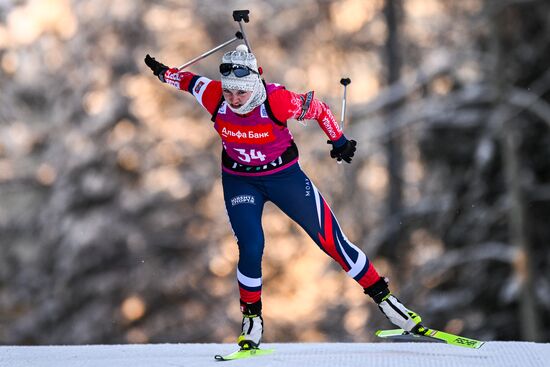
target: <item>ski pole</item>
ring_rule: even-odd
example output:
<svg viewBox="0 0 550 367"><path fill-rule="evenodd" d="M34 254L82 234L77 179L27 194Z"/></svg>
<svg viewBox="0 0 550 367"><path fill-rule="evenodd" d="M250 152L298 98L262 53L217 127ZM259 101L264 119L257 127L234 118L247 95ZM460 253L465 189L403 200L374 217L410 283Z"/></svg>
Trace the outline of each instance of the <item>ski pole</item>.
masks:
<svg viewBox="0 0 550 367"><path fill-rule="evenodd" d="M235 37L206 52L193 59L178 67L178 70L181 70L203 59L222 48L240 39L243 39L243 33L239 32L236 32Z"/></svg>
<svg viewBox="0 0 550 367"><path fill-rule="evenodd" d="M238 22L240 28L240 32L242 33L244 41L248 49L248 52L252 53L252 50L249 43L241 21L243 21L246 23L250 22L249 21L249 10L234 10L233 13L233 19L237 22Z"/></svg>
<svg viewBox="0 0 550 367"><path fill-rule="evenodd" d="M342 101L341 118L341 129L343 132L344 128L345 117L346 105L346 99L347 85L351 84L351 79L349 78L341 78L340 82L344 87L344 92ZM336 163L340 164L343 162L339 159Z"/></svg>
<svg viewBox="0 0 550 367"><path fill-rule="evenodd" d="M347 85L351 84L351 79L349 78L341 78L340 82L344 87L344 92L342 102L341 121L341 126L342 132L344 129L345 118L346 106L346 95Z"/></svg>

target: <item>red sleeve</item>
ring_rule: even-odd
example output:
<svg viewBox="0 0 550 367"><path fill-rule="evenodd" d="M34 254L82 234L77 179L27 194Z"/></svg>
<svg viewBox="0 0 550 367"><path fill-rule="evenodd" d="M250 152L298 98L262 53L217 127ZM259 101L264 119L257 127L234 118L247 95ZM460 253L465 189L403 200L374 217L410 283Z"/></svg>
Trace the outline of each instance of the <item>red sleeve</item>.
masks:
<svg viewBox="0 0 550 367"><path fill-rule="evenodd" d="M269 94L269 103L273 113L277 119L283 122L289 119L316 119L319 125L331 141L338 140L343 134L341 128L328 106L323 102L313 97L313 92L310 92L310 102L308 107L308 93L304 94L299 94L283 89L278 89Z"/></svg>
<svg viewBox="0 0 550 367"><path fill-rule="evenodd" d="M181 71L176 68L171 68L165 72L164 77L165 82L181 90L187 91L194 95L198 102L211 114L213 114L220 101L222 94L221 82L214 80L185 71Z"/></svg>

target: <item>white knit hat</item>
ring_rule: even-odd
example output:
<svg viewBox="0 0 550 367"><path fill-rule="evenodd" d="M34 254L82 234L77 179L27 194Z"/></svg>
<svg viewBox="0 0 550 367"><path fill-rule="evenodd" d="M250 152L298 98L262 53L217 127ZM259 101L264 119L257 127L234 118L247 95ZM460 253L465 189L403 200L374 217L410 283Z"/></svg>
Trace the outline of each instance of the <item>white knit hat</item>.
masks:
<svg viewBox="0 0 550 367"><path fill-rule="evenodd" d="M249 68L253 70L257 73L258 71L257 62L255 56L251 53L249 53L246 45L238 45L236 50L225 53L222 58L222 63L229 63L235 65L241 65ZM226 76L221 75L222 86L223 88L248 91L253 91L255 85L259 79L259 75L251 72L249 75L242 77L236 77L232 72Z"/></svg>
<svg viewBox="0 0 550 367"><path fill-rule="evenodd" d="M262 104L266 98L266 92L261 77L258 72L258 68L255 56L249 52L246 45L238 45L236 50L225 53L222 58L222 63L230 63L234 65L241 65L249 68L255 72L243 77L236 77L232 71L228 76L221 75L222 88L227 89L249 91L253 92L250 99L242 106L238 109L234 109L230 106L229 106L235 113L244 114L250 112L256 107Z"/></svg>

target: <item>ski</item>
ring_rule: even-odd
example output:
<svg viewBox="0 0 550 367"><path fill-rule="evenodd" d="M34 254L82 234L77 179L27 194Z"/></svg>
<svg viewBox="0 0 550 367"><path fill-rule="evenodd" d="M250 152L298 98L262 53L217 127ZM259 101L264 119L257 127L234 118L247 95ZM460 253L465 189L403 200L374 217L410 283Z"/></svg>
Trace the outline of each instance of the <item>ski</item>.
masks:
<svg viewBox="0 0 550 367"><path fill-rule="evenodd" d="M433 329L421 327L418 333L414 333L408 332L402 329L383 330L379 330L374 334L381 338L404 341L416 341L433 342L446 343L452 345L475 349L479 349L485 342L467 338Z"/></svg>
<svg viewBox="0 0 550 367"><path fill-rule="evenodd" d="M225 361L242 359L259 356L271 354L276 350L272 349L267 349L254 348L250 349L240 349L232 353L225 355L215 355L214 358L218 361Z"/></svg>

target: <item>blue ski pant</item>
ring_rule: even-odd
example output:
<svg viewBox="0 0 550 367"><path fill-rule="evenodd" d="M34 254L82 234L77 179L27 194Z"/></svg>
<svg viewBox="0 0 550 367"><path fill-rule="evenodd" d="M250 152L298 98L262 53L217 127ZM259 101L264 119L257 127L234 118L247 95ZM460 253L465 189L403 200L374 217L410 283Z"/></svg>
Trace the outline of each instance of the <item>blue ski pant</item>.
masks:
<svg viewBox="0 0 550 367"><path fill-rule="evenodd" d="M265 239L262 227L262 214L265 202L271 201L289 217L302 227L311 238L324 252L330 256L354 279L365 289L378 280L379 276L364 252L347 239L329 206L315 186L302 170L298 162L281 171L263 176L243 176L222 172L222 180L225 203L231 226L237 241L239 252L237 275L240 297L243 302L252 303L261 299L262 271L261 265Z"/></svg>

